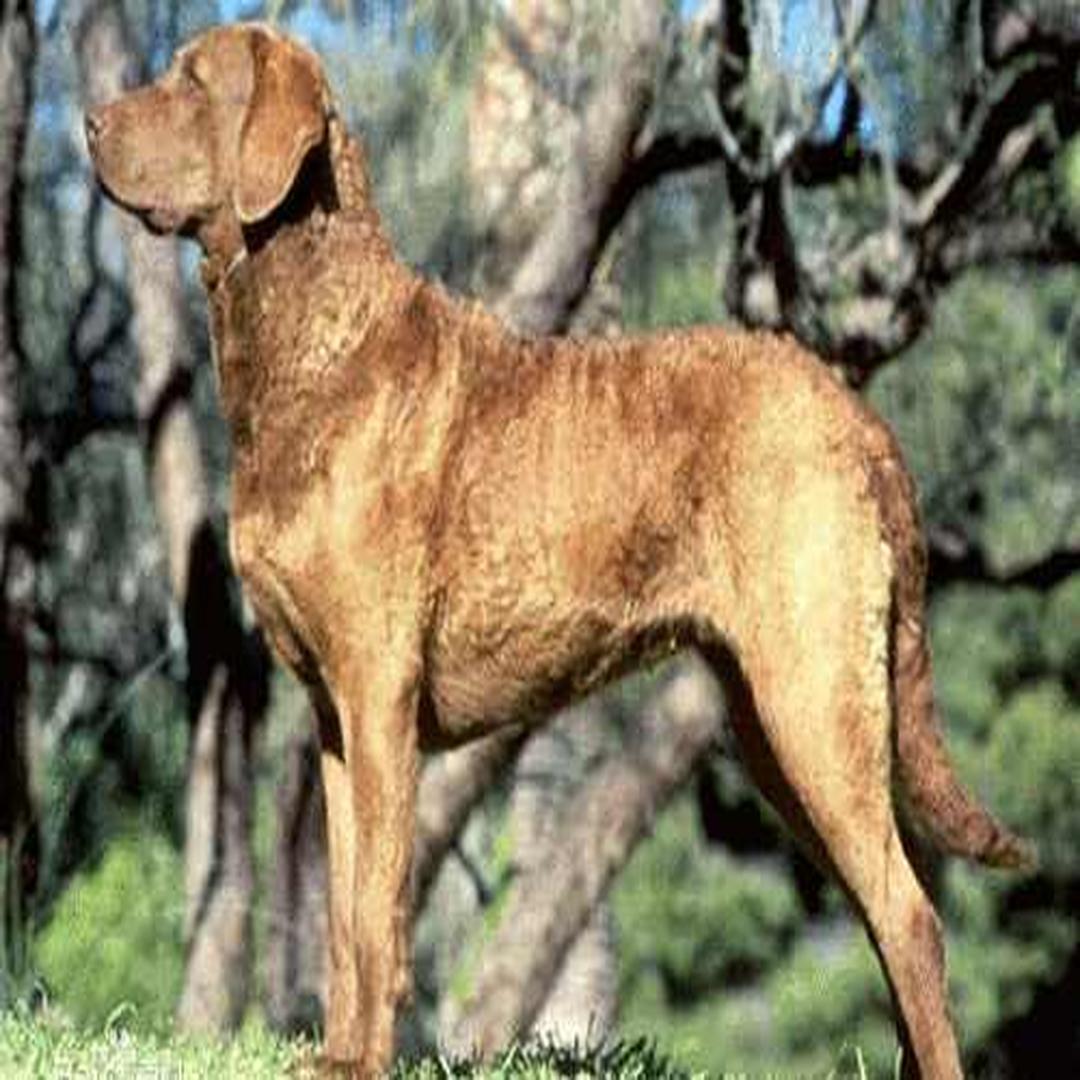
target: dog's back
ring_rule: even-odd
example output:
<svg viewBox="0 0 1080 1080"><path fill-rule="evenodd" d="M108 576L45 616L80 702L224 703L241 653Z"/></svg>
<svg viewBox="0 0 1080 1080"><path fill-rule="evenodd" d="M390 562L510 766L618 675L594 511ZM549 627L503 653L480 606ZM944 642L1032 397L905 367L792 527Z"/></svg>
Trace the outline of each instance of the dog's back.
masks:
<svg viewBox="0 0 1080 1080"><path fill-rule="evenodd" d="M817 510L817 528L827 516L857 515L872 522L878 511L863 472L873 455L893 453L891 439L863 407L816 361L787 339L714 330L697 330L611 339L553 339L491 344L483 336L464 345L459 431L450 440L432 577L440 600L433 655L444 713L471 727L478 708L508 718L525 702L538 709L618 672L658 645L690 644L703 609L724 636L733 638L752 615L746 609L752 581L774 563L782 524L776 514L812 487L830 502Z"/></svg>

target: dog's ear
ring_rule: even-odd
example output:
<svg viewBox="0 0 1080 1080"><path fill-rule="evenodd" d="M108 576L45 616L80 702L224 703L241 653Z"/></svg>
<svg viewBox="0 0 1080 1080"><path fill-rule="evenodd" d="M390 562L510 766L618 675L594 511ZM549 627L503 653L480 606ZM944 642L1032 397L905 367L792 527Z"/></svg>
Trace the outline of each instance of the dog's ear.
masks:
<svg viewBox="0 0 1080 1080"><path fill-rule="evenodd" d="M254 75L252 94L240 138L238 166L233 195L234 205L242 224L251 224L269 216L286 198L308 152L325 138L327 125L327 102L322 74L314 58L291 43L263 32L252 36Z"/></svg>

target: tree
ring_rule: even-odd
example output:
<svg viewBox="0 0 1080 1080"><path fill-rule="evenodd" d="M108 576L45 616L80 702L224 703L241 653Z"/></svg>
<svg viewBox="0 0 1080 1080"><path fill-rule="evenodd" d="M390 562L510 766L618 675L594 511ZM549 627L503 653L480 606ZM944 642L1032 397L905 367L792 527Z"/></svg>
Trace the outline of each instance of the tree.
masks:
<svg viewBox="0 0 1080 1080"><path fill-rule="evenodd" d="M150 237L140 225L126 218L120 223L126 254L140 364L138 405L157 511L165 541L173 599L183 615L188 664L187 695L191 727L185 849L186 928L188 959L178 1018L182 1027L196 1031L229 1029L238 1026L249 1000L251 975L251 900L254 887L251 829L253 790L252 754L255 731L268 703L268 665L261 642L242 625L228 561L213 525L197 430L190 403L192 360L176 245ZM126 40L120 7L108 1L87 6L76 38L86 103L109 100L140 79L138 62Z"/></svg>
<svg viewBox="0 0 1080 1080"><path fill-rule="evenodd" d="M325 1008L327 969L326 963L328 903L325 804L319 772L318 749L312 734L315 717L306 709L302 725L286 742L284 779L277 801L276 837L271 885L269 940L267 944L267 984L266 1005L269 1022L278 1030L290 1032L312 1030L318 1026Z"/></svg>
<svg viewBox="0 0 1080 1080"><path fill-rule="evenodd" d="M1069 738L1048 739L1053 708L1070 717L1075 698L1065 599L1078 556L1067 487L1041 487L1042 475L1070 453L1062 407L1026 379L1057 370L1033 340L1009 336L993 311L1019 304L1000 274L1075 264L1079 217L1065 193L1076 163L1078 26L1072 4L956 1L934 7L817 0L679 4L625 0L349 4L257 4L252 12L297 19L329 61L333 84L368 146L379 203L407 257L458 287L471 282L512 320L535 330L729 320L793 332L889 409L922 476L944 638L981 632L987 609L964 601L972 582L1014 587L978 671L958 645L942 678L962 759L1002 791L1001 811L1053 839L1069 811ZM77 579L113 570L74 551L80 530L64 520L37 576L38 608L31 613L28 662L48 745L82 747L103 730L50 850L69 848L64 874L86 853L94 806L111 799L104 775L120 770L132 807L172 798L132 749L131 681L153 664L155 693L185 689L195 747L189 816L214 828L190 831L191 899L204 884L207 915L190 965L224 990L213 1011L234 1016L247 990L251 733L265 686L225 568L213 506L223 458L207 409L205 354L172 256L129 254L122 273L112 256L113 218L56 186L81 167L55 118L72 98L59 64L43 63L40 143L51 151L33 165L31 266L46 245L88 290L75 304L36 277L22 317L24 412L17 454L26 465L28 430L50 470L3 469L32 511L41 472L54 505L67 498L66 462L74 462L86 520L125 553L146 542L141 487L115 485L100 460L105 431L128 473L141 455L167 558L139 558L154 581L135 618L124 606L129 582L102 591ZM428 762L421 785L415 893L421 908L443 860L469 867L486 914L467 963L481 993L460 997L486 1044L528 1029L558 982L558 965L666 798L679 799L678 822L700 820L710 839L694 852L738 848L773 866L785 909L754 901L769 886L744 882L715 918L748 920L757 949L717 962L723 977L746 989L749 969L773 987L806 986L792 907L801 899L816 934L834 901L809 874L791 900L792 855L715 752L720 708L688 668L584 706L606 737L558 782L567 798L542 800L548 823L506 855L499 797L474 814L484 792L523 754L522 776L549 760L544 741L510 734ZM278 1023L306 1023L319 977L319 803L302 739L285 748L273 921L270 1002ZM1075 904L1071 864L1063 857L1027 891L989 885L960 892L960 931L995 959L989 982L1021 1000L1037 984L1059 1004L1077 965L1065 944L1051 958L1038 926ZM221 6L202 4L124 4L141 43L128 51L153 64ZM119 5L97 3L82 22L88 82L118 67L106 29ZM827 1018L803 1005L772 1031L804 1056L820 1043ZM994 488L1025 493L1011 513L1032 518L1037 543L1004 542ZM875 978L860 969L836 999L850 1029L862 1031ZM1077 343L1070 279L1044 292L1057 340ZM679 974L682 923L662 966L678 1008L705 990ZM985 935L1017 911L1024 930L1015 955ZM513 939L496 915L525 908L538 933ZM504 92L511 106L501 115L473 115L468 101ZM669 736L634 747L634 732L667 715ZM578 716L546 744L559 750L591 723ZM973 1030L990 1041L1007 1012L987 1010ZM41 41L49 49L70 8L58 4ZM997 374L976 374L975 357L1000 347ZM1051 430L1053 444L1017 459L1039 429ZM998 733L997 714L1025 717L1019 734ZM941 465L918 461L923 443L942 442ZM1042 324L1044 314L1016 306L1013 324ZM1038 497L1062 510L1061 523L1031 509ZM493 868L474 850L495 834ZM62 785L54 753L45 772L51 789ZM605 781L623 796L616 814L605 800ZM713 701L709 716L678 704ZM72 609L93 611L92 635ZM678 792L693 775L697 803ZM1024 476L1008 459L1038 462ZM0 403L15 400L0 378ZM953 342L939 333L955 318Z"/></svg>
<svg viewBox="0 0 1080 1080"><path fill-rule="evenodd" d="M0 920L0 941L12 942L23 938L22 920L29 897L33 891L38 842L30 773L27 657L23 637L27 617L28 575L32 574L31 521L28 494L31 470L22 435L19 383L20 353L15 281L20 239L20 175L31 101L31 78L35 53L34 7L28 2L11 2L0 7Z"/></svg>

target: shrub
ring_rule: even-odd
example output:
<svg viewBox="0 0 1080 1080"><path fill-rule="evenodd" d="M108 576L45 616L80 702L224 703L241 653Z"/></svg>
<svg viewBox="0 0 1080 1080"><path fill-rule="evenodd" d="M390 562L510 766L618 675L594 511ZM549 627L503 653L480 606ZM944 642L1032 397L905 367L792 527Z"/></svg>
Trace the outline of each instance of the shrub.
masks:
<svg viewBox="0 0 1080 1080"><path fill-rule="evenodd" d="M147 1031L168 1029L181 986L183 962L182 926L183 896L180 857L168 841L158 834L144 832L125 834L110 844L98 866L77 875L58 900L51 919L36 940L36 963L53 998L77 1023L98 1029L123 1014L125 1026Z"/></svg>

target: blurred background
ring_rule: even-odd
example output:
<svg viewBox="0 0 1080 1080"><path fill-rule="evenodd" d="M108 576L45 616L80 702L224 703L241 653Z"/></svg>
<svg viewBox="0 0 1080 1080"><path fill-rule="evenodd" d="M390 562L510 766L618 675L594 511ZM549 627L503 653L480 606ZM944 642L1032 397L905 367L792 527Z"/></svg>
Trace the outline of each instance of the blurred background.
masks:
<svg viewBox="0 0 1080 1080"><path fill-rule="evenodd" d="M1080 8L1070 0L943 0L925 7L888 0L396 0L246 4L237 0L3 0L0 20L0 1009L36 1009L80 1025L229 1033L252 1021L286 1032L317 1031L322 1012L325 875L320 794L306 700L269 659L227 562L227 441L217 407L195 248L151 239L121 220L91 181L81 131L82 109L162 70L178 44L208 24L235 18L268 18L300 36L322 55L342 110L365 142L380 211L403 258L453 289L485 299L522 330L610 333L704 322L782 329L802 339L892 422L918 480L931 550L930 607L938 693L959 773L1042 854L1038 873L1017 878L944 863L933 874L947 934L954 1015L973 1076L1080 1076L1080 86ZM861 1055L872 1075L891 1075L896 1049L888 993L866 940L839 893L804 860L748 785L724 732L722 698L691 660L676 660L582 704L523 744L506 738L429 761L422 776L417 1001L403 1035L410 1049L466 1045L477 1025L501 1023L508 1038L543 1029L566 1039L648 1035L690 1069L812 1074ZM693 764L666 775L655 760L669 733Z"/></svg>

